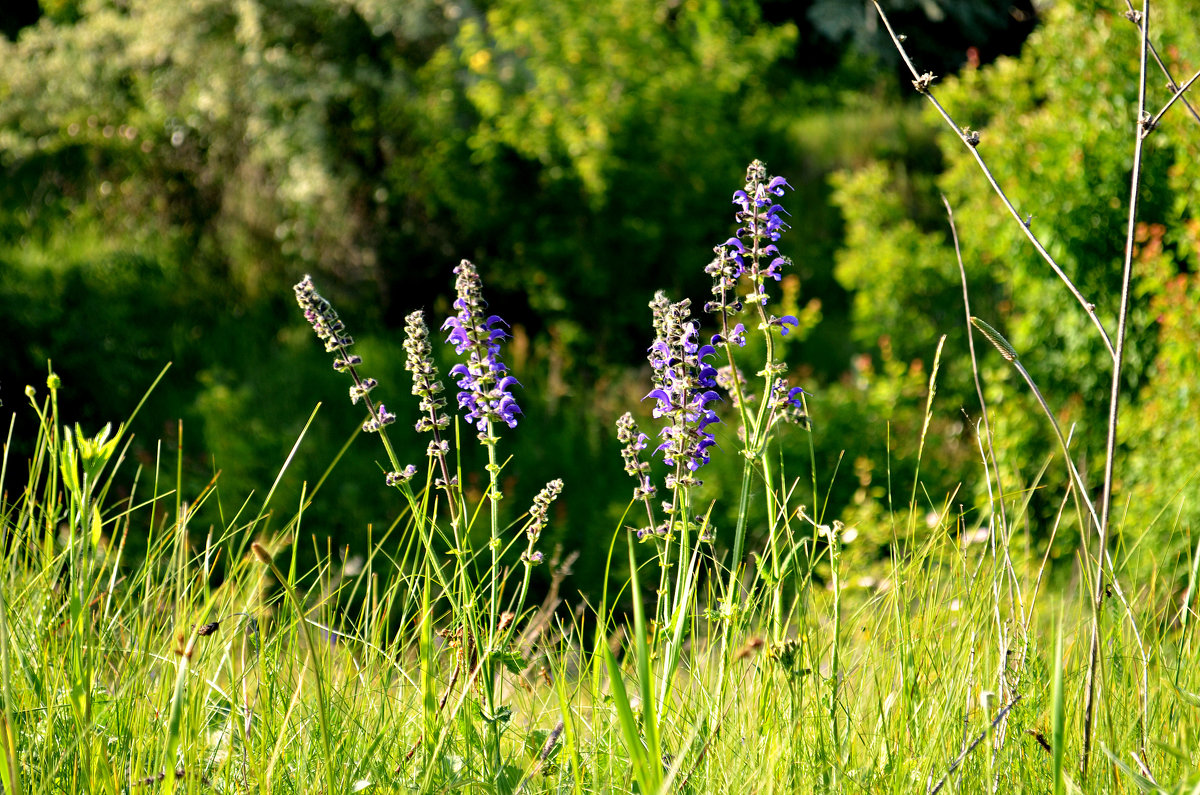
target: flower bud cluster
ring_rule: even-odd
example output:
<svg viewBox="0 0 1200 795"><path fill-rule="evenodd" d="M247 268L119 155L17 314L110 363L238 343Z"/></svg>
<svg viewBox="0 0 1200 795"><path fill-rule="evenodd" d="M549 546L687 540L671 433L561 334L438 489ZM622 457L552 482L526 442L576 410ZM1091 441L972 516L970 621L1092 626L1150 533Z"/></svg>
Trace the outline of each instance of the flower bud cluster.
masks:
<svg viewBox="0 0 1200 795"><path fill-rule="evenodd" d="M534 546L539 539L542 531L548 521L548 514L550 507L560 494L563 487L563 481L558 478L547 483L545 487L535 496L533 503L529 510L530 519L525 529L528 541L527 549L521 554L521 560L529 565L536 565L543 562L544 556L542 552L534 549Z"/></svg>
<svg viewBox="0 0 1200 795"><path fill-rule="evenodd" d="M395 421L395 415L387 411L383 404L373 405L368 394L379 385L376 379L360 376L356 368L362 363L361 357L346 350L354 341L330 303L316 292L311 276L307 275L293 287L297 302L315 333L324 343L327 352L337 353L332 366L337 372L349 372L355 383L348 389L351 402L356 405L362 399L366 404L369 416L362 426L364 432L376 432Z"/></svg>
<svg viewBox="0 0 1200 795"><path fill-rule="evenodd" d="M649 473L651 467L650 462L641 460L640 452L646 448L648 443L648 436L644 433L639 432L631 413L626 411L616 422L618 440L623 444L622 455L625 472L638 481L638 485L634 490L633 496L635 500L642 501L652 498L656 493L656 487L652 484Z"/></svg>
<svg viewBox="0 0 1200 795"><path fill-rule="evenodd" d="M367 396L371 390L378 386L377 380L373 378L363 378L360 382L351 386L349 390L349 394L352 404L356 404Z"/></svg>
<svg viewBox="0 0 1200 795"><path fill-rule="evenodd" d="M355 344L353 338L346 332L345 327L330 303L316 292L311 277L307 274L294 288L296 299L304 314L305 319L312 327L320 340L324 342L326 351L332 353L344 353L343 349ZM362 361L356 357L350 357L357 360L349 364L356 364ZM343 358L336 362L345 362Z"/></svg>
<svg viewBox="0 0 1200 795"><path fill-rule="evenodd" d="M715 298L704 305L704 309L706 313L730 316L737 314L743 309L743 304L736 296L737 282L745 271L745 264L744 260L745 246L737 237L731 237L724 244L714 247L715 258L705 267L705 272L713 278L712 294Z"/></svg>
<svg viewBox="0 0 1200 795"><path fill-rule="evenodd" d="M406 369L411 373L413 382L412 394L420 398L419 407L421 415L416 424L417 432L431 432L448 427L450 420L442 411L446 402L442 394L444 389L433 361L432 350L429 340L429 331L425 322L423 312L416 310L405 317L405 333Z"/></svg>
<svg viewBox="0 0 1200 795"><path fill-rule="evenodd" d="M335 371L348 373L355 383L348 389L352 404L357 404L360 400L365 403L369 415L361 427L364 432L378 432L396 420L396 416L387 410L383 403L374 404L369 395L378 385L377 379L359 376L357 367L362 364L362 358L346 350L355 342L328 301L316 292L311 276L306 275L294 288L295 297L307 321L324 344L327 352L336 354L332 365ZM410 465L402 472L389 472L385 478L390 487L406 482L417 473L415 467Z"/></svg>
<svg viewBox="0 0 1200 795"><path fill-rule="evenodd" d="M383 428L395 422L396 418L395 414L388 411L382 402L374 407L373 415L365 421L362 427L363 431L369 433L378 432Z"/></svg>
<svg viewBox="0 0 1200 795"><path fill-rule="evenodd" d="M417 469L413 464L408 464L403 471L396 471L390 472L385 476L386 484L390 487L395 487L408 482L417 474Z"/></svg>
<svg viewBox="0 0 1200 795"><path fill-rule="evenodd" d="M526 529L527 534L530 544L536 543L540 536L542 530L548 521L548 514L550 507L561 493L564 484L561 479L556 479L547 483L545 487L535 496L533 503L529 510L530 522Z"/></svg>

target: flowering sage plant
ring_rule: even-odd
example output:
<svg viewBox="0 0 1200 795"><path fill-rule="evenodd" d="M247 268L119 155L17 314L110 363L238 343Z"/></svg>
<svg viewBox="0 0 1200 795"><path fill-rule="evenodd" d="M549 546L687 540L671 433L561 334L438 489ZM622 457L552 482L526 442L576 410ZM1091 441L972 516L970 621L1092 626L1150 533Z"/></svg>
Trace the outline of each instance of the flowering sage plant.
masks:
<svg viewBox="0 0 1200 795"><path fill-rule="evenodd" d="M348 351L355 342L328 301L318 294L309 275L294 286L295 297L305 317L334 360L334 369L351 375L350 398L353 404L364 403L368 413L362 431L380 434L391 467L385 478L387 485L398 488L407 499L414 528L425 550L424 575L431 590L435 582L451 606L458 637L471 646L461 657L472 661L463 674L478 684L484 714L499 714L497 672L514 658L509 646L527 597L532 569L546 558L537 545L564 483L552 479L535 497L524 526L523 576L511 611L500 612L509 569L501 565L504 546L498 505L501 499L496 428L500 423L514 429L522 412L510 389L518 384L500 358L501 341L508 336L506 323L497 315L487 315L480 277L474 265L464 259L456 268L455 314L445 320L446 341L463 360L449 370L458 384L457 402L465 420L474 426L488 453L489 487L484 498L490 503L490 565L481 579L478 570L478 556L472 546L472 524L480 512L468 510L457 470L452 473L444 388L436 366L423 311L414 311L405 317L405 365L412 377L412 393L419 399L416 431L432 436L426 447L427 460L440 475L432 483L445 491L451 534L446 534L437 522L438 505L419 496L410 483L417 473L415 465L401 466L385 431L397 416L370 396L380 383L359 373L363 358ZM489 732L492 763L497 771L502 765L499 726L493 723ZM447 547L454 551L448 568L444 561Z"/></svg>
<svg viewBox="0 0 1200 795"><path fill-rule="evenodd" d="M401 467L384 431L387 426L395 422L395 414L387 410L384 404L373 402L369 394L379 385L376 379L360 375L358 369L362 362L361 356L348 352L354 342L330 302L317 293L310 275L306 276L293 287L297 302L308 322L329 353L335 354L333 367L336 371L348 373L354 381L348 392L352 403L356 404L361 400L367 408L368 416L361 427L364 432L380 434L392 468L384 477L389 486L403 486L417 474L417 468L411 464Z"/></svg>
<svg viewBox="0 0 1200 795"><path fill-rule="evenodd" d="M714 428L721 422L716 410L724 392L729 397L742 450L743 473L725 605L731 611L747 533L750 491L759 489L765 494L771 582L780 582L779 534L785 533L776 505L774 474L767 446L779 421L807 422L803 388L788 383L779 339L801 325L796 315L770 313L770 285L780 281L791 262L776 245L789 227L781 200L790 186L783 177L769 175L764 164L756 159L748 166L743 186L733 193L737 231L714 249L715 257L705 270L712 278L711 298L704 306L719 329L704 342L699 321L691 317L689 299L673 303L660 291L651 302L655 338L648 350L654 388L645 397L654 401L651 416L662 423L651 457L658 454L670 469L664 480L668 496L660 505L667 519L657 522L652 465L642 454L651 443L628 412L616 423L626 472L637 480L633 500L644 505L649 523L636 531L639 538L663 538L660 550L660 621L679 622L698 560L698 548L689 545L688 539L711 540L714 531L707 514L693 515L694 491L703 484L696 474L708 463L716 443ZM763 342L752 349L765 354L763 362L752 371L761 381L756 389L741 368L749 336L756 329ZM676 584L672 596L667 596L672 577ZM670 551L675 538L679 539L678 552Z"/></svg>

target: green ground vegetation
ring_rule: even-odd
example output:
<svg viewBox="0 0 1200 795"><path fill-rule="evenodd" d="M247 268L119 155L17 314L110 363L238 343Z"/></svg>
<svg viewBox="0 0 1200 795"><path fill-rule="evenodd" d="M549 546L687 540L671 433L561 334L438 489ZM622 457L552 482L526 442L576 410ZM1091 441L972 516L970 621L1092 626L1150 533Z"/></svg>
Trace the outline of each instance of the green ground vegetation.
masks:
<svg viewBox="0 0 1200 795"><path fill-rule="evenodd" d="M1200 677L1194 641L1200 556L1196 494L1200 103L1174 91L1200 67L1195 3L1153 4L1146 49L1133 7L1080 0L1038 8L1036 30L1007 56L984 45L1009 17L980 2L885 3L915 60L915 89L877 17L820 0L789 16L770 3L341 3L62 1L0 46L0 307L9 340L0 367L5 437L0 498L0 784L8 792L252 791L705 792L1198 792ZM729 197L755 156L791 182L783 279L743 277L740 289L770 287L768 303L746 306L748 345L717 344L764 400L726 391L702 484L658 454L644 470L660 492L633 504L614 421L625 412L646 432L696 421L646 396L662 374L644 363L655 289L698 310L712 295L704 266L735 228ZM422 308L433 327L452 314L449 270L464 256L478 262L494 311L513 324L503 352L524 414L515 430L450 423L444 461L411 426L403 317ZM355 347L398 421L380 447L295 308L289 287L309 271L354 327ZM923 28L939 18L981 46L951 54ZM807 388L794 402L765 400L779 384ZM443 374L457 360L439 344L432 355ZM562 497L532 496L561 477Z"/></svg>

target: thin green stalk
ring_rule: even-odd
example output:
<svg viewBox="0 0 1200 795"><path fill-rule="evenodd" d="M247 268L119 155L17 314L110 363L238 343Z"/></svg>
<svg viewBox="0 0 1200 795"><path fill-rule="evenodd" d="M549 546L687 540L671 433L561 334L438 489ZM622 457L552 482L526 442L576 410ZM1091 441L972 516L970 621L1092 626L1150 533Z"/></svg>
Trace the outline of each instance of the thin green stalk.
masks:
<svg viewBox="0 0 1200 795"><path fill-rule="evenodd" d="M498 504L501 498L499 490L499 467L496 454L496 439L493 433L492 423L488 419L485 444L488 455L488 463L486 468L489 474L489 488L488 495L489 501L490 537L489 544L491 563L489 582L489 643L494 642L496 623L498 619L498 600L499 556L501 545L499 529Z"/></svg>
<svg viewBox="0 0 1200 795"><path fill-rule="evenodd" d="M689 523L685 522L681 534L680 580L668 630L667 644L662 673L662 685L657 706L659 722L661 722L674 685L674 679L683 645L683 633L694 602L694 590L701 552L702 541L698 537L693 545L689 543ZM710 519L711 508L703 520L706 527Z"/></svg>
<svg viewBox="0 0 1200 795"><path fill-rule="evenodd" d="M771 636L774 643L781 642L783 635L782 594L782 577L780 563L779 537L780 524L777 514L770 457L764 451L761 462L763 470L765 505L767 516L767 528L769 543L769 556L772 582L771 605Z"/></svg>
<svg viewBox="0 0 1200 795"><path fill-rule="evenodd" d="M1062 795L1065 790L1063 763L1065 751L1065 713L1063 631L1061 613L1057 626L1054 659L1054 673L1052 695L1052 730L1051 751L1053 763L1053 778L1054 795Z"/></svg>
<svg viewBox="0 0 1200 795"><path fill-rule="evenodd" d="M1138 92L1138 113L1133 162L1116 344L1113 361L1104 474L1100 511L1097 564L1093 597L1094 611L1092 646L1089 659L1083 745L1080 764L1081 779L1086 781L1093 733L1093 716L1096 688L1095 679L1100 651L1099 623L1105 589L1103 568L1107 547L1119 417L1119 406L1129 305L1144 140L1152 129L1146 113L1146 85L1148 50L1150 1L1143 0L1140 29L1141 33Z"/></svg>
<svg viewBox="0 0 1200 795"><path fill-rule="evenodd" d="M712 716L712 725L717 728L724 703L728 672L729 654L729 641L740 612L735 605L740 605L739 580L740 563L747 519L751 473L751 463L747 458L743 464L742 480L739 495L738 517L735 532L733 557L730 564L728 585L722 598L724 605L718 659L718 670L716 694L713 705Z"/></svg>
<svg viewBox="0 0 1200 795"><path fill-rule="evenodd" d="M487 648L480 651L479 675L484 677L484 692L489 713L488 728L492 757L492 776L498 780L503 771L499 722L496 716L496 672L494 668L495 654L505 651L497 646L498 636L500 586L500 554L502 543L500 537L498 504L502 498L499 481L500 466L497 462L496 445L498 440L494 433L492 421L488 419L484 442L488 452L490 538L489 543L491 566L489 578L489 606Z"/></svg>
<svg viewBox="0 0 1200 795"><path fill-rule="evenodd" d="M840 682L841 675L839 654L840 646L841 613L840 594L841 590L840 571L841 548L840 543L841 524L835 521L828 534L833 594L833 620L830 677L831 682L829 715L831 723L835 763L831 768L833 787L837 788L837 778L842 756L842 742L838 718Z"/></svg>

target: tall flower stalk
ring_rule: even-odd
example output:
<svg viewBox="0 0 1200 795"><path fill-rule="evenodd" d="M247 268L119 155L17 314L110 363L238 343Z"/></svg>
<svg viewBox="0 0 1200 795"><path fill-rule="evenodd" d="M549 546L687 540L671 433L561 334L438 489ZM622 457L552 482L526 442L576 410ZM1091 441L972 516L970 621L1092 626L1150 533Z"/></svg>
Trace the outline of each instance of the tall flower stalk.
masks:
<svg viewBox="0 0 1200 795"><path fill-rule="evenodd" d="M492 717L490 733L493 751L493 765L500 770L499 728L496 721L494 657L504 654L502 646L510 636L500 621L500 556L502 545L499 522L499 503L503 497L500 489L496 426L501 422L514 429L521 410L509 390L518 383L508 372L500 357L500 341L509 335L502 328L508 325L497 315L487 315L481 280L474 265L464 258L455 269L457 298L452 305L457 312L443 323L442 330L450 330L446 340L464 360L450 369L450 374L457 379L457 401L467 420L476 427L478 440L487 448L489 481L487 496L489 501L490 537L488 545L491 560L488 591L487 646L481 657L481 678L489 713Z"/></svg>
<svg viewBox="0 0 1200 795"><path fill-rule="evenodd" d="M410 484L418 469L413 464L401 465L386 430L397 416L371 396L380 384L360 372L363 358L349 351L355 342L328 301L319 295L308 275L294 287L296 298L309 324L334 358L334 368L352 377L349 395L353 404L364 403L367 412L362 431L380 434L390 467L385 476L386 485L400 489L407 501L426 553L426 577L432 572L451 606L462 647L464 695L471 681L478 684L485 700L491 748L490 765L498 777L502 772L496 681L497 662L503 659L526 600L532 568L544 559L536 545L548 520L550 508L562 489L562 480L551 481L535 498L524 528L525 548L521 558L524 571L513 614L499 612L503 587L500 554L504 545L500 533L498 505L501 499L497 446L499 425L515 427L522 412L510 389L519 384L500 359L500 342L509 335L501 317L487 314L480 277L474 265L464 259L455 269L456 287L455 313L441 325L447 340L462 360L449 371L457 386L456 403L488 452L489 487L485 496L490 506L490 561L487 607L476 606L482 587L472 575L475 563L470 544L470 516L455 468L451 465L445 390L436 367L424 314L418 310L405 317L405 365L412 378L412 392L418 399L417 431L431 435L425 451L433 487L443 490L453 532L454 555L453 574L447 578L440 560L443 554L435 543L437 504L431 508L426 495L420 500ZM488 611L486 623L480 613Z"/></svg>
<svg viewBox="0 0 1200 795"><path fill-rule="evenodd" d="M427 447L427 459L436 466L440 474L435 483L444 490L447 498L447 507L456 533L460 530L459 519L462 512L461 493L455 490L457 478L452 476L448 460L449 445L442 434L449 427L450 419L444 412L445 405L444 388L433 360L432 348L429 342L429 331L422 311L417 310L405 317L405 334L406 368L412 376L412 394L419 398L419 417L414 427L420 433L429 433L432 437Z"/></svg>
<svg viewBox="0 0 1200 795"><path fill-rule="evenodd" d="M489 641L494 643L499 612L498 601L499 557L502 544L499 528L498 504L503 497L499 483L496 424L501 422L514 429L521 411L509 390L519 382L508 373L500 357L500 341L508 335L501 326L508 326L498 315L485 315L486 307L482 292L482 282L474 265L465 259L455 268L457 297L453 305L457 312L443 323L442 330L451 330L445 342L453 345L457 354L467 358L449 371L457 379L459 408L465 410L465 419L476 427L479 439L487 448L491 531L489 545L492 561L489 592Z"/></svg>
<svg viewBox="0 0 1200 795"><path fill-rule="evenodd" d="M331 304L317 292L310 276L306 275L294 288L295 297L307 321L324 345L326 352L334 355L333 369L350 376L353 382L348 392L353 404L363 401L368 414L362 425L363 433L378 433L390 466L385 476L386 485L398 489L408 504L416 530L425 549L427 559L454 613L461 614L463 605L469 601L466 591L457 592L453 589L437 556L434 540L434 520L426 512L412 489L411 482L418 472L416 466L411 464L402 465L385 429L397 419L382 403L374 401L370 394L379 386L376 379L362 375L359 370L363 362L362 357L350 351L354 341ZM426 376L428 390L433 396L441 389L430 359Z"/></svg>
<svg viewBox="0 0 1200 795"><path fill-rule="evenodd" d="M804 389L788 384L778 338L800 325L796 316L769 314L769 284L782 280L782 270L792 264L775 245L787 228L784 209L777 201L790 186L782 177L769 177L764 164L756 160L748 167L744 187L733 194L738 232L714 249L716 257L705 270L713 278L712 297L704 309L715 316L719 331L703 342L688 299L673 303L660 291L650 303L655 337L648 351L654 388L644 398L653 401L652 416L661 423L651 457L659 454L669 469L664 481L666 498L656 506L651 464L642 455L651 444L649 435L639 431L630 414L623 415L616 425L626 472L638 482L632 497L644 507L648 523L636 531L639 538L657 540L660 572L656 617L664 640L662 685L656 702L660 714L669 697L688 612L692 606L703 541L712 540L711 510L699 515L694 507L694 491L703 484L697 474L708 461L716 442L713 429L720 421L715 408L725 390L738 417L743 470L731 564L720 613L724 619L719 687L723 695L726 651L734 617L743 610L740 580L749 515L749 495L758 478L766 495L769 571L763 578L771 590L773 639L778 642L783 633L783 551L786 520L780 516L768 446L778 422L805 419ZM762 334L765 361L755 376L761 380L757 397L739 366L737 351L747 344L748 325ZM719 369L713 362L721 352L726 361ZM658 521L655 508L661 509L665 519Z"/></svg>
<svg viewBox="0 0 1200 795"><path fill-rule="evenodd" d="M783 591L786 522L777 503L773 468L767 448L780 421L807 421L803 388L788 384L779 338L800 325L796 316L770 314L770 283L778 282L791 262L776 245L788 227L780 200L790 186L783 177L769 176L763 162L755 160L749 165L743 187L732 194L738 231L714 249L715 257L705 270L713 279L712 296L703 309L714 316L718 332L702 343L699 322L691 317L689 300L672 303L660 292L651 303L655 338L648 352L654 387L645 397L655 401L651 415L662 423L654 451L668 467L662 522L656 519L656 490L644 452L651 442L626 413L616 424L626 472L637 481L633 497L645 507L648 524L637 531L639 538L659 539L660 574L657 617L665 635L663 686L657 698L660 713L667 701L683 635L686 614L691 606L702 541L714 535L708 514L694 515L694 491L702 484L697 476L716 444L713 429L719 421L715 408L724 389L737 417L743 467L731 561L719 613L724 620L717 703L723 702L729 637L744 607L740 582L747 532L751 489L761 488L765 496L769 572L757 572L770 590L773 641L778 644L784 632ZM739 367L739 357L753 329L761 335L764 359L753 383ZM718 368L713 362L721 353L726 361Z"/></svg>
<svg viewBox="0 0 1200 795"><path fill-rule="evenodd" d="M755 467L759 468L765 487L772 585L773 640L778 641L783 630L779 523L770 457L765 452L773 427L781 420L795 419L805 414L804 389L789 386L786 379L787 365L778 354L777 332L781 337L800 324L794 315L776 316L767 312L769 282L780 282L783 270L793 263L781 254L776 244L789 226L782 218L787 213L778 201L790 186L783 177L768 175L765 164L755 159L747 169L744 188L732 194L739 226L736 234L714 249L715 257L705 270L713 278L712 299L704 308L715 316L721 327L719 338L729 365L726 380L740 419L739 436L743 443L743 474L727 594L727 609L732 612L739 597L737 583L744 550L749 499ZM736 349L745 345L745 324L730 325L732 319L746 313L762 335L765 351L764 364L757 374L762 380L762 398L754 408L748 382L738 369ZM742 283L749 283L749 292L740 298L736 291Z"/></svg>
<svg viewBox="0 0 1200 795"><path fill-rule="evenodd" d="M335 355L333 369L347 374L354 380L348 394L355 405L361 400L367 409L367 418L361 427L365 433L378 433L392 468L386 476L386 483L411 493L407 483L417 473L414 465L401 466L385 429L397 419L382 403L373 401L370 394L378 385L377 379L360 375L361 357L349 351L354 341L330 303L317 292L310 276L306 275L294 288L295 297L306 319L324 345L327 352Z"/></svg>
<svg viewBox="0 0 1200 795"><path fill-rule="evenodd" d="M654 451L671 470L665 480L670 499L662 504L667 519L660 525L651 525L654 535L661 538L660 556L659 619L664 627L679 610L689 574L685 562L692 552L691 533L694 526L707 527L707 520L691 515L693 490L703 484L696 474L710 459L710 449L716 442L710 426L720 421L710 404L719 399L716 384L717 370L707 360L716 353L712 344L702 344L699 338L699 323L691 318L689 299L673 303L660 291L650 303L656 336L648 351L654 387L644 398L655 400L651 416L664 422L658 434L660 442ZM679 571L669 601L672 546L678 540ZM645 490L645 482L639 488Z"/></svg>
<svg viewBox="0 0 1200 795"><path fill-rule="evenodd" d="M793 315L776 316L767 312L769 282L780 282L783 269L792 265L776 245L789 225L782 219L786 212L778 201L790 186L783 177L769 175L764 163L755 159L747 168L744 187L732 194L738 228L734 236L714 248L715 258L705 270L713 279L712 298L704 308L715 316L721 330L719 336L729 367L721 372L740 418L738 436L742 444L743 468L731 562L722 609L723 624L714 717L724 701L730 638L743 611L740 581L749 511L749 496L757 474L763 484L767 524L772 646L777 647L784 642L783 583L781 532L787 530L775 498L773 465L767 448L774 428L780 421L804 420L807 415L803 388L790 386L786 379L787 365L778 353L777 332L781 337L800 324ZM761 398L756 402L747 379L738 367L738 350L745 345L746 324L754 325L762 338L765 354L762 368L756 374L761 380ZM749 291L739 297L737 290L747 284Z"/></svg>

